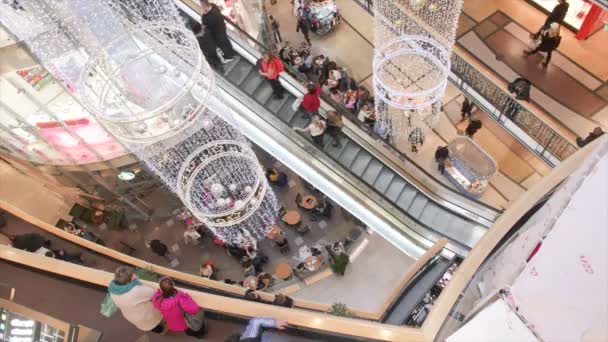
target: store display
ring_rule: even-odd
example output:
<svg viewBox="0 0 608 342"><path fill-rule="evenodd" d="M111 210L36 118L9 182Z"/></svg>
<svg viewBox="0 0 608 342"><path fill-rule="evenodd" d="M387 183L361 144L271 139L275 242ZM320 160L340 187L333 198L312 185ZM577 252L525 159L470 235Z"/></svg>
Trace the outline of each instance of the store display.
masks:
<svg viewBox="0 0 608 342"><path fill-rule="evenodd" d="M334 0L310 0L305 3L308 13L308 17L311 22L311 30L319 35L323 35L329 32L340 23L341 18L339 9Z"/></svg>
<svg viewBox="0 0 608 342"><path fill-rule="evenodd" d="M18 75L35 89L40 90L46 85L53 81L53 78L51 74L43 68L38 66L33 68L20 70L16 71Z"/></svg>
<svg viewBox="0 0 608 342"><path fill-rule="evenodd" d="M467 137L462 136L454 139L448 144L449 156L444 162L445 170L444 174L466 195L472 198L477 198L481 197L489 183L490 178L497 172L497 167L495 161L471 139Z"/></svg>

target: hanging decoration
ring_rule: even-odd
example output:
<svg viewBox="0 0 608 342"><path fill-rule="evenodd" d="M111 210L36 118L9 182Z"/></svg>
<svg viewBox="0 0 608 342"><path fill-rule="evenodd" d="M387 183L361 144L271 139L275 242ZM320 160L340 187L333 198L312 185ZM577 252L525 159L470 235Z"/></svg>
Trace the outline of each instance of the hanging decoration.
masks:
<svg viewBox="0 0 608 342"><path fill-rule="evenodd" d="M172 0L29 0L16 9L0 1L0 21L26 44L47 69L74 86L76 97L108 130L133 152L171 188L198 219L225 242L239 244L245 239L264 237L276 219L278 208L277 201L264 176L261 166L246 139L231 123L234 111L223 102L215 87L214 74L202 56L197 40L184 24Z"/></svg>
<svg viewBox="0 0 608 342"><path fill-rule="evenodd" d="M378 117L390 129L393 138L397 132L406 136L416 127L432 124L436 121L447 84L447 80L450 70L450 58L451 48L454 42L458 18L461 10L462 0L445 1L441 0L408 0L402 1L374 0L374 29L375 49L373 63L373 79Z"/></svg>

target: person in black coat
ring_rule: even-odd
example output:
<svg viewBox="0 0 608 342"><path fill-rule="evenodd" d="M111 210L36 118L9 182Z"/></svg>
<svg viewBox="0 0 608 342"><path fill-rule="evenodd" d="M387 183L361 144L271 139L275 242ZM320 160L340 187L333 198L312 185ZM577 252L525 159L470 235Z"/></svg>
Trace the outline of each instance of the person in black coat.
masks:
<svg viewBox="0 0 608 342"><path fill-rule="evenodd" d="M190 26L191 30L194 32L202 52L210 66L215 70L222 73L224 72L223 65L220 58L217 53L217 45L211 34L209 30L205 29L202 25L195 21L191 21Z"/></svg>
<svg viewBox="0 0 608 342"><path fill-rule="evenodd" d="M550 60L552 56L552 52L557 49L561 42L560 29L558 23L552 23L549 29L542 31L541 41L539 45L534 49L530 51L523 51L526 56L540 52L546 52L546 57L543 63L543 67L547 67Z"/></svg>
<svg viewBox="0 0 608 342"><path fill-rule="evenodd" d="M226 28L226 24L224 20L224 17L217 5L210 3L209 0L200 0L203 13L201 18L201 22L210 33L213 39L222 52L223 56L225 62L231 62L234 58L235 52L227 35Z"/></svg>
<svg viewBox="0 0 608 342"><path fill-rule="evenodd" d="M509 83L508 88L509 92L516 95L516 99L521 100L530 101L530 94L531 84L529 80L520 77Z"/></svg>
<svg viewBox="0 0 608 342"><path fill-rule="evenodd" d="M562 25L569 8L569 3L565 0L558 0L558 4L554 8L547 18L544 24L538 31L535 36L537 36L544 30L548 29L552 23L557 23L560 25Z"/></svg>
<svg viewBox="0 0 608 342"><path fill-rule="evenodd" d="M577 137L576 142L578 147L581 148L590 143L601 136L605 133L600 127L597 127L584 139Z"/></svg>
<svg viewBox="0 0 608 342"><path fill-rule="evenodd" d="M482 123L479 119L473 118L471 118L471 120L465 131L465 133L468 137L472 139L475 134L478 130L482 128Z"/></svg>
<svg viewBox="0 0 608 342"><path fill-rule="evenodd" d="M462 122L463 121L467 118L471 118L472 112L474 105L472 101L467 97L465 97L461 109Z"/></svg>
<svg viewBox="0 0 608 342"><path fill-rule="evenodd" d="M48 248L51 244L50 240L47 239L41 235L36 233L25 233L27 234L13 235L8 235L11 242L12 247L30 252L35 252L42 247Z"/></svg>

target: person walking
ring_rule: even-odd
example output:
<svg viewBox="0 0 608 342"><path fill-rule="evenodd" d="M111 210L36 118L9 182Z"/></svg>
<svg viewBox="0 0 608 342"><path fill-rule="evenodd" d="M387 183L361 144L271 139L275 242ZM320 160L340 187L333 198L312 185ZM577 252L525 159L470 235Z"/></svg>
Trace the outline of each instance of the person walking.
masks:
<svg viewBox="0 0 608 342"><path fill-rule="evenodd" d="M468 118L470 119L472 115L472 111L474 107L474 105L472 101L467 97L465 97L461 109L462 122L463 121Z"/></svg>
<svg viewBox="0 0 608 342"><path fill-rule="evenodd" d="M307 93L303 96L302 101L299 109L303 111L302 118L309 118L316 114L318 114L318 110L321 104L320 101L320 95L323 89L319 87L312 83L307 84Z"/></svg>
<svg viewBox="0 0 608 342"><path fill-rule="evenodd" d="M204 337L206 330L202 315L202 310L194 300L187 293L177 290L174 286L174 281L169 277L162 277L159 282L159 289L155 292L152 301L153 305L160 313L166 322L168 330L179 332L185 331L186 335L196 337L200 339ZM192 321L196 321L197 327L192 326ZM197 317L194 320L186 317Z"/></svg>
<svg viewBox="0 0 608 342"><path fill-rule="evenodd" d="M555 22L551 24L549 29L542 31L540 44L534 49L530 51L525 50L524 53L527 56L540 52L546 52L546 57L543 63L542 62L543 67L547 67L550 60L552 56L552 52L557 49L561 42L560 27L558 23Z"/></svg>
<svg viewBox="0 0 608 342"><path fill-rule="evenodd" d="M590 143L601 136L605 133L600 127L596 127L592 132L588 134L588 136L584 139L583 139L579 137L576 138L576 142L578 147L581 148Z"/></svg>
<svg viewBox="0 0 608 342"><path fill-rule="evenodd" d="M108 287L108 291L112 300L121 312L125 319L142 331L150 331L156 333L163 333L165 330L162 314L153 307L152 300L154 293L153 289L142 284L137 278L132 267L120 266L115 270L114 279L110 283Z"/></svg>
<svg viewBox="0 0 608 342"><path fill-rule="evenodd" d="M265 341L263 334L265 329L274 328L278 330L285 330L289 324L286 321L278 320L271 318L254 318L249 321L247 326L242 334L234 334L228 337L225 341L228 342L248 342Z"/></svg>
<svg viewBox="0 0 608 342"><path fill-rule="evenodd" d="M277 99L283 99L284 89L279 80L279 74L284 70L284 66L278 57L268 52L264 52L261 59L258 62L259 74L267 78L271 84L273 91L274 97Z"/></svg>
<svg viewBox="0 0 608 342"><path fill-rule="evenodd" d="M220 58L217 53L217 45L210 31L197 22L193 22L191 26L193 32L194 32L202 52L210 66L215 70L220 73L224 72L223 64Z"/></svg>
<svg viewBox="0 0 608 342"><path fill-rule="evenodd" d="M562 25L567 14L569 7L569 3L565 0L558 0L558 3L551 12L546 19L545 23L541 27L533 36L538 37L542 31L549 29L550 25L553 23L557 23L558 25Z"/></svg>
<svg viewBox="0 0 608 342"><path fill-rule="evenodd" d="M274 35L277 40L277 42L282 43L282 38L280 32L280 25L276 19L271 15L270 14L269 19L271 26Z"/></svg>
<svg viewBox="0 0 608 342"><path fill-rule="evenodd" d="M309 125L304 128L293 128L298 132L306 133L304 132L309 132L314 143L321 147L322 147L323 143L323 136L325 132L326 128L326 123L321 119L319 115L312 115L312 121Z"/></svg>
<svg viewBox="0 0 608 342"><path fill-rule="evenodd" d="M152 251L159 256L163 257L167 257L168 248L166 244L157 239L153 239L149 244Z"/></svg>
<svg viewBox="0 0 608 342"><path fill-rule="evenodd" d="M222 52L224 63L228 63L234 60L235 52L227 35L226 28L226 24L219 8L208 0L201 0L200 2L203 13L201 19L202 23L208 31L209 30L213 39Z"/></svg>
<svg viewBox="0 0 608 342"><path fill-rule="evenodd" d="M326 130L333 140L333 146L339 148L342 146L338 138L343 126L342 115L337 112L332 110L327 113L328 115L327 126Z"/></svg>
<svg viewBox="0 0 608 342"><path fill-rule="evenodd" d="M12 247L30 252L35 252L43 247L49 248L52 242L41 235L37 233L24 233L26 234L15 235L7 234L7 235L11 242Z"/></svg>
<svg viewBox="0 0 608 342"><path fill-rule="evenodd" d="M311 27L310 20L306 17L302 15L298 17L297 25L296 28L296 32L300 32L301 31L304 36L305 39L309 46L311 46L311 43L309 35L310 29Z"/></svg>

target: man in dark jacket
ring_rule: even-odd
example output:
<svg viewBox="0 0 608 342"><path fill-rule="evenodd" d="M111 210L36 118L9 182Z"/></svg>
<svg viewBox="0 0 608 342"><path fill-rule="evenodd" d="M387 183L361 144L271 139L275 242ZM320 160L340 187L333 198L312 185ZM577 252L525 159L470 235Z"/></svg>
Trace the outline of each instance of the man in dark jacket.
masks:
<svg viewBox="0 0 608 342"><path fill-rule="evenodd" d="M49 247L52 242L41 235L36 233L27 233L14 236L9 236L11 243L12 247L30 252L35 252L42 247Z"/></svg>
<svg viewBox="0 0 608 342"><path fill-rule="evenodd" d="M304 16L300 16L297 23L296 32L300 32L301 31L305 38L305 39L309 46L311 46L311 43L309 35L310 27L311 27L309 19Z"/></svg>
<svg viewBox="0 0 608 342"><path fill-rule="evenodd" d="M508 91L516 95L516 99L521 100L530 101L530 94L531 84L529 80L520 77L509 83L508 87Z"/></svg>
<svg viewBox="0 0 608 342"><path fill-rule="evenodd" d="M604 131L599 127L597 127L584 139L577 137L576 141L577 145L581 148L590 143L604 134Z"/></svg>
<svg viewBox="0 0 608 342"><path fill-rule="evenodd" d="M226 63L233 61L235 53L231 43L227 36L226 29L226 24L223 16L219 8L215 4L211 4L208 0L201 0L201 5L203 12L201 20L206 29L210 32L213 39L222 52L224 61Z"/></svg>
<svg viewBox="0 0 608 342"><path fill-rule="evenodd" d="M192 21L191 26L192 31L194 32L202 52L210 66L215 70L221 73L225 72L220 58L217 53L217 45L214 39L209 30L206 29L200 24L198 22Z"/></svg>

